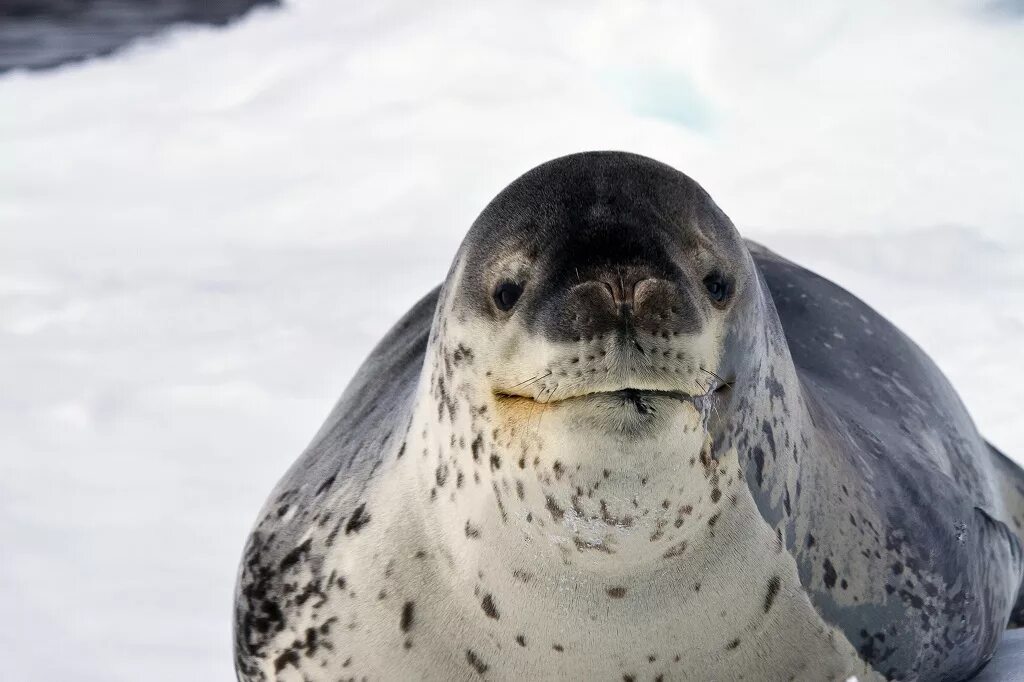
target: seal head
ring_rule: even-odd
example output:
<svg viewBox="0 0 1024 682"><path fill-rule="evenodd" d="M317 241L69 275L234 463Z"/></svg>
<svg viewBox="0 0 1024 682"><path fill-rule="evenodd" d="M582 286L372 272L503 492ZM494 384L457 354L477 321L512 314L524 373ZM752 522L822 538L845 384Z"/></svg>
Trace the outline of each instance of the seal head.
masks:
<svg viewBox="0 0 1024 682"><path fill-rule="evenodd" d="M683 401L707 394L727 383L718 370L728 333L751 283L753 266L733 225L699 186L682 173L644 157L608 153L583 155L554 161L530 171L496 197L472 227L457 261L459 274L453 290L453 311L461 322L476 323L487 329L491 386L498 396L519 397L548 405L574 400L573 408L631 406L636 417L645 417L643 405ZM646 420L636 419L615 426L642 425Z"/></svg>
<svg viewBox="0 0 1024 682"><path fill-rule="evenodd" d="M495 197L472 226L448 278L434 327L432 372L429 380L441 419L430 428L480 445L500 486L515 486L523 503L533 498L556 515L536 524L528 503L522 507L523 534L561 548L563 561L580 559L577 548L594 548L586 562L618 573L628 564L659 558L667 548L649 537L679 545L685 532L664 532L685 508L705 519L715 512L701 510L713 494L706 488L715 426L723 423L736 375L748 371L749 356L736 350L757 311L758 285L754 265L735 227L704 191L686 175L651 159L618 153L593 153L558 159L528 172ZM457 453L439 452L438 468L462 469ZM456 418L461 405L473 406L462 419ZM505 518L514 505L502 503Z"/></svg>

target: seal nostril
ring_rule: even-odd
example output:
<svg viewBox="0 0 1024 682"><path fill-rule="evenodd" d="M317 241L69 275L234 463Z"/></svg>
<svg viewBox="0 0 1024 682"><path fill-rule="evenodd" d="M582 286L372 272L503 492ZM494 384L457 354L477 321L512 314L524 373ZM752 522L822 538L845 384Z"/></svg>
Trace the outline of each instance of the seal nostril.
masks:
<svg viewBox="0 0 1024 682"><path fill-rule="evenodd" d="M616 289L610 282L602 281L604 288L607 292L612 301L613 305L618 306L621 297L616 290Z"/></svg>

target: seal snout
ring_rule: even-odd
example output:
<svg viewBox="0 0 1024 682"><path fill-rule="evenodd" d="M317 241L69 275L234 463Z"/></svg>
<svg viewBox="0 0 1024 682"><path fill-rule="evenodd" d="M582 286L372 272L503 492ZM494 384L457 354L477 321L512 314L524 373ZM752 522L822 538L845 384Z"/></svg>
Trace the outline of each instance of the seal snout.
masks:
<svg viewBox="0 0 1024 682"><path fill-rule="evenodd" d="M648 271L636 268L620 268L613 272L605 271L595 278L596 282L602 285L610 300L612 307L621 315L627 315L631 314L637 298L637 291L641 284L645 284L641 295L656 285L657 281Z"/></svg>
<svg viewBox="0 0 1024 682"><path fill-rule="evenodd" d="M700 328L700 317L681 285L640 266L603 269L587 280L580 281L571 287L562 306L563 326L573 338L593 338L613 334L629 339L637 335L656 336L666 339L680 334L697 332Z"/></svg>

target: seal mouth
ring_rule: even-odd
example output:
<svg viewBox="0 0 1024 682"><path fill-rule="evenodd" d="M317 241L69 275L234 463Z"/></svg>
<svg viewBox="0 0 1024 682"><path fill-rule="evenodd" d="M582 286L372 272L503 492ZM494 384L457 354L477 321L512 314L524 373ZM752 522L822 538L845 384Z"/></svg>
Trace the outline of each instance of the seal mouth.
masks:
<svg viewBox="0 0 1024 682"><path fill-rule="evenodd" d="M667 398L677 400L683 402L690 402L699 397L682 391L642 389L634 388L626 388L622 389L609 391L597 391L567 398L567 400L592 398L605 396L610 397L633 401L657 398Z"/></svg>
<svg viewBox="0 0 1024 682"><path fill-rule="evenodd" d="M640 414L645 415L653 411L653 403L659 399L666 399L686 403L692 403L697 397L681 391L659 390L645 390L629 388L619 390L588 393L575 399L598 400L605 398L630 406Z"/></svg>
<svg viewBox="0 0 1024 682"><path fill-rule="evenodd" d="M648 404L648 401L664 399L687 403L691 403L723 393L731 387L731 382L724 381L718 385L711 387L706 393L695 394L679 390L653 389L631 387L609 390L601 390L570 394L562 396L551 395L544 397L543 393L538 396L496 391L495 396L501 400L524 401L544 406L581 401L600 400L620 400L626 403L631 403L639 409Z"/></svg>

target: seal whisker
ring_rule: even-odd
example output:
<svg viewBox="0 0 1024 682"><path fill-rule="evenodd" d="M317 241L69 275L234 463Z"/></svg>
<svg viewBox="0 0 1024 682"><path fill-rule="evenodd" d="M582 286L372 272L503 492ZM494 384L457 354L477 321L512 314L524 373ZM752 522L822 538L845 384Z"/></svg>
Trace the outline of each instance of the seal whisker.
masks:
<svg viewBox="0 0 1024 682"><path fill-rule="evenodd" d="M559 389L559 384L560 383L556 382L551 390L548 394L547 400L545 400L542 404L546 406L550 403L555 393ZM539 435L545 411L547 411L542 409L539 414L537 423L536 428L536 433Z"/></svg>
<svg viewBox="0 0 1024 682"><path fill-rule="evenodd" d="M715 373L699 365L700 370L712 376L716 379L724 384L728 382L724 379Z"/></svg>
<svg viewBox="0 0 1024 682"><path fill-rule="evenodd" d="M553 371L549 369L545 374L535 376L531 378L510 387L507 390L518 388L531 384L539 380L547 377L551 375Z"/></svg>
<svg viewBox="0 0 1024 682"><path fill-rule="evenodd" d="M526 423L527 429L529 429L533 416L534 412L537 408L537 400L535 399L531 401L530 409L527 416ZM542 387L540 392L538 395L542 394L547 387Z"/></svg>
<svg viewBox="0 0 1024 682"><path fill-rule="evenodd" d="M699 366L698 368L702 371L712 376L720 382L718 385L713 387L713 390L717 392L725 388L731 388L735 380L728 380L724 379L715 373ZM704 390L711 393L712 390L712 385L709 380L708 388Z"/></svg>

